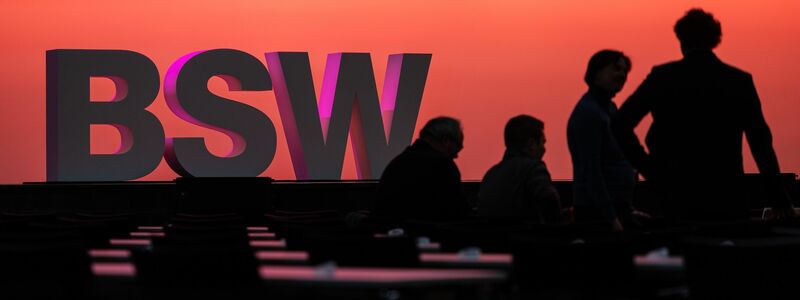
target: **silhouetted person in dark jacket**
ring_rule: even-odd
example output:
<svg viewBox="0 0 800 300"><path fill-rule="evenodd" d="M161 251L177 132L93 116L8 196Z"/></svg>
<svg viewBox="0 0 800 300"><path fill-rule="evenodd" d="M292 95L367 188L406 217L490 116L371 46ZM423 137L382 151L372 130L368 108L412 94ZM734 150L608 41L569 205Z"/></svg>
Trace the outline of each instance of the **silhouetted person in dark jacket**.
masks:
<svg viewBox="0 0 800 300"><path fill-rule="evenodd" d="M722 62L712 51L721 41L721 25L711 14L699 9L692 9L676 23L674 30L679 40L684 59L654 67L645 80L622 106L612 124L616 137L628 159L645 178L652 182L663 200L662 205L667 216L683 219L744 219L748 217L749 207L738 188L743 177L742 136L746 136L752 153L761 173L772 177L778 182L779 166L772 144L772 136L762 113L760 101L750 74ZM645 140L649 153L644 150L633 130L648 113L652 114L653 121ZM781 204L785 208L789 208L788 195Z"/></svg>
<svg viewBox="0 0 800 300"><path fill-rule="evenodd" d="M545 150L544 122L528 115L520 115L509 120L504 129L504 140L506 149L501 161L488 170L481 182L477 212L479 216L492 218L507 217L528 219L540 223L556 223L562 221L560 199L559 195L552 183L551 177L545 164L542 160Z"/></svg>
<svg viewBox="0 0 800 300"><path fill-rule="evenodd" d="M447 117L438 117L429 121L420 132L417 140L389 163L385 169L380 180L379 193L375 210L376 215L407 219L411 218L432 219L467 216L470 210L462 189L460 172L454 160L462 149L464 137L459 120Z"/></svg>
<svg viewBox="0 0 800 300"><path fill-rule="evenodd" d="M617 106L611 99L623 88L631 67L631 60L621 52L613 50L602 50L593 55L589 61L584 79L589 89L577 103L569 118L567 130L567 139L573 166L573 190L574 216L576 222L606 223L611 228L618 231L623 230L623 224L628 225L632 224L632 200L636 182L636 171L626 159L611 131L611 119L617 112Z"/></svg>

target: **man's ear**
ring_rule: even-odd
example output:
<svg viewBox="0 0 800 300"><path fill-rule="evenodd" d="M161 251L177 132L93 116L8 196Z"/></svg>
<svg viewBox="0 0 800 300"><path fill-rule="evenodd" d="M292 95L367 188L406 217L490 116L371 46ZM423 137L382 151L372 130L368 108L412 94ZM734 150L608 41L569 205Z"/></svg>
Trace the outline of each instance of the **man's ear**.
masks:
<svg viewBox="0 0 800 300"><path fill-rule="evenodd" d="M525 145L526 149L535 149L538 145L538 140L532 137L528 139Z"/></svg>
<svg viewBox="0 0 800 300"><path fill-rule="evenodd" d="M529 138L526 142L524 146L524 148L522 148L523 152L528 154L531 155L535 154L535 153L537 149L537 143L535 139L533 138Z"/></svg>

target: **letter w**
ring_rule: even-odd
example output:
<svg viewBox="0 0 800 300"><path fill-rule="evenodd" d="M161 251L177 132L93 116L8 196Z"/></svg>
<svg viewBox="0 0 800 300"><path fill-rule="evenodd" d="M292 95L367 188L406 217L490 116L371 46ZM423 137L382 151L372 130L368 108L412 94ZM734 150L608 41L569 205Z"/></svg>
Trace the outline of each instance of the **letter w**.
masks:
<svg viewBox="0 0 800 300"><path fill-rule="evenodd" d="M410 144L419 110L432 54L395 54L389 56L381 102L379 102L370 53L337 53L328 55L319 105L317 103L308 54L304 52L272 52L265 55L271 75L277 102L297 179L340 179L348 133L349 131L359 179L377 179L389 161Z"/></svg>

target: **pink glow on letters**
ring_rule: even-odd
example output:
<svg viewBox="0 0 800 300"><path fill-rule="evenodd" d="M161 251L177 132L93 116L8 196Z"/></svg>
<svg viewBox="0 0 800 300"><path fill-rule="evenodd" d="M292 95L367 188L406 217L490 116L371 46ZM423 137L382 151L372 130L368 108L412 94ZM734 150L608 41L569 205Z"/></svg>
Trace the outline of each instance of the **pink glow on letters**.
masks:
<svg viewBox="0 0 800 300"><path fill-rule="evenodd" d="M323 138L326 142L330 119L331 118L335 95L337 88L338 77L340 72L340 68L342 53L334 53L328 55L319 102L319 113L321 118Z"/></svg>
<svg viewBox="0 0 800 300"><path fill-rule="evenodd" d="M307 178L307 166L296 121L296 118L293 111L288 89L280 59L280 55L277 53L267 53L265 56L270 70L270 75L273 85L273 89L284 130L292 159L294 172L298 178ZM323 138L327 127L323 127Z"/></svg>
<svg viewBox="0 0 800 300"><path fill-rule="evenodd" d="M396 100L399 86L399 80L401 75L403 55L391 55L390 54L385 76L383 89L381 95L380 104L386 140L388 142L391 130L391 125L396 104Z"/></svg>
<svg viewBox="0 0 800 300"><path fill-rule="evenodd" d="M165 76L164 87L164 97L169 108L182 119L197 125L202 124L199 120L197 120L183 109L178 100L176 87L179 74L185 63L195 56L204 52L206 50L189 53L180 58L170 66Z"/></svg>
<svg viewBox="0 0 800 300"><path fill-rule="evenodd" d="M114 83L116 88L115 91L115 95L113 99L112 98L112 102L116 102L120 101L126 97L128 93L128 86L127 82L124 78L116 76L108 76L107 78L111 79Z"/></svg>
<svg viewBox="0 0 800 300"><path fill-rule="evenodd" d="M224 133L232 140L233 147L229 153L223 157L233 157L242 153L246 147L246 143L245 139L235 132L227 129L214 126L203 122L195 118L183 109L177 95L177 80L182 69L186 63L194 57L206 51L206 50L189 53L182 57L170 66L165 77L164 88L164 96L168 106L178 117L192 124ZM230 90L237 91L241 90L241 84L239 80L232 76L224 74L217 74L217 76L225 80L228 85ZM172 152L173 143L172 138L168 138L166 142L168 149Z"/></svg>
<svg viewBox="0 0 800 300"><path fill-rule="evenodd" d="M113 154L122 154L129 151L132 147L133 143L133 134L131 130L127 126L120 124L110 124L116 128L120 135L121 142L119 148Z"/></svg>

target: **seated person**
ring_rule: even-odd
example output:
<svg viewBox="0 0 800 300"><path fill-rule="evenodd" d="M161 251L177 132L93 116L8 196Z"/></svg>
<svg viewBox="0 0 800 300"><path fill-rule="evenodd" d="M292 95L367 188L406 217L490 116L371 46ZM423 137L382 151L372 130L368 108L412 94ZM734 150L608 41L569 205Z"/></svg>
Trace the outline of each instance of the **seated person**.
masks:
<svg viewBox="0 0 800 300"><path fill-rule="evenodd" d="M390 162L384 170L380 180L378 193L379 197L374 211L375 215L402 218L434 219L465 216L469 214L470 210L461 185L461 174L454 160L463 147L464 135L459 121L449 117L440 117L430 120L420 131L418 139Z"/></svg>
<svg viewBox="0 0 800 300"><path fill-rule="evenodd" d="M542 160L545 150L545 139L542 121L527 115L520 115L509 120L504 131L506 150L502 159L499 163L487 171L481 183L478 202L478 215L482 217L516 217L536 220L541 223L555 223L561 221L561 208L559 195L552 184L551 178L546 166Z"/></svg>

